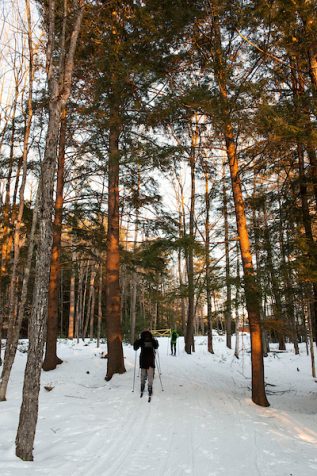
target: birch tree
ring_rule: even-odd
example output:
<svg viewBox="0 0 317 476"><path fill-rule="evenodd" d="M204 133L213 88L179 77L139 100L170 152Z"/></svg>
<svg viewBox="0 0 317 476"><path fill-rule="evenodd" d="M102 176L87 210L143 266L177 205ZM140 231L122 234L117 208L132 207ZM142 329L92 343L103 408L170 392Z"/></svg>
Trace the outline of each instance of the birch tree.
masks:
<svg viewBox="0 0 317 476"><path fill-rule="evenodd" d="M57 147L61 120L61 112L65 107L71 92L71 86L75 51L81 25L84 9L84 0L76 0L72 3L73 23L68 45L56 43L56 0L49 0L47 7L47 34L46 65L49 101L49 116L44 157L41 168L40 183L39 235L36 258L35 277L32 309L29 324L29 347L24 380L23 395L16 441L16 455L23 460L33 461L33 449L38 413L38 402L40 386L40 377L46 330L47 308L47 300L52 239L53 192L55 175ZM63 8L67 8L67 1L65 0ZM56 55L59 55L59 62L56 61Z"/></svg>

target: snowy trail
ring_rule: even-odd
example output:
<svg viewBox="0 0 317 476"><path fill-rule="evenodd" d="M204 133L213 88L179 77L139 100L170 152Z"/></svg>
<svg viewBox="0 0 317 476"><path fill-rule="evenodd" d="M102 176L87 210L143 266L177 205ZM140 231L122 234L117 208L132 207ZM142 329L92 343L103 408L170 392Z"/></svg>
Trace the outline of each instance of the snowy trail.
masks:
<svg viewBox="0 0 317 476"><path fill-rule="evenodd" d="M275 394L269 396L271 408L259 408L250 401L250 355L246 354L238 361L232 357L233 352L225 349L222 336L215 338L215 355L207 354L206 338L196 338L196 352L190 356L184 353L180 341L178 357L167 355L167 339L160 339L159 362L162 374L163 391L156 371L153 400L148 404L146 394L139 398L139 379L136 379L135 392L132 392L134 360L135 355L131 346L124 346L126 374L114 377L108 384L104 380L106 362L92 343L88 346L61 343L59 349L65 363L53 372L42 374L42 386L49 384L55 387L50 393L41 389L40 411L33 463L22 462L14 456L14 442L19 410L23 368L25 354L19 354L15 367L14 380L9 390L8 401L0 404L0 476L56 475L61 476L83 475L88 476L144 476L149 474L157 476L312 476L317 474L317 385L309 374L309 361L306 355L296 356L290 352L280 357L270 356L266 361L266 379Z"/></svg>

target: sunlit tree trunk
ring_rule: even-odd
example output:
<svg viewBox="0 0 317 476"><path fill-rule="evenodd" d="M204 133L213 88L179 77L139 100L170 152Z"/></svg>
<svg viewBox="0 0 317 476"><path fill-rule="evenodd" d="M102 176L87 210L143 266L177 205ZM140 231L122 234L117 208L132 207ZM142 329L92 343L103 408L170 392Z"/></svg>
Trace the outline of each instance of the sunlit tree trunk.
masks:
<svg viewBox="0 0 317 476"><path fill-rule="evenodd" d="M106 380L110 380L115 373L125 373L122 342L121 318L120 313L121 308L120 299L119 272L120 266L119 243L119 181L120 159L119 143L120 129L120 118L118 112L118 106L113 104L111 108L109 138L109 155L108 178L108 226L106 252L106 270L105 283L106 305L105 312L107 335L108 354Z"/></svg>
<svg viewBox="0 0 317 476"><path fill-rule="evenodd" d="M223 131L230 172L237 228L239 238L244 280L245 296L251 335L252 384L252 398L253 402L261 406L269 406L265 391L264 374L263 349L260 315L259 291L257 285L253 267L251 249L247 224L245 211L245 207L241 184L240 172L236 147L236 140L229 110L226 73L221 41L221 34L217 9L214 1L210 1L212 18L214 47L213 55L214 57L214 71L222 105L223 121Z"/></svg>

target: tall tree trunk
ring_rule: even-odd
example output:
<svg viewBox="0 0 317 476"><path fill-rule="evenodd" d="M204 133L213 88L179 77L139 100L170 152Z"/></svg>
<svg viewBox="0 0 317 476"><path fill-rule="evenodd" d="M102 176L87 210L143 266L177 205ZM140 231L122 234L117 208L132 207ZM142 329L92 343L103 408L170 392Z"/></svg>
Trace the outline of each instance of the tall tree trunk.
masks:
<svg viewBox="0 0 317 476"><path fill-rule="evenodd" d="M271 280L273 299L274 301L273 306L274 314L273 318L283 324L283 308L281 299L279 282L277 276L276 270L274 268L274 260L273 253L270 236L270 232L268 222L266 202L264 198L263 207L264 231L264 235L266 247L267 262L269 270ZM285 339L283 332L283 329L282 331L278 329L277 333L279 342L279 350L286 350Z"/></svg>
<svg viewBox="0 0 317 476"><path fill-rule="evenodd" d="M89 336L90 340L93 340L94 332L95 309L95 279L96 273L95 268L92 273L93 277L91 285L91 296L90 303L91 301L90 310L89 329Z"/></svg>
<svg viewBox="0 0 317 476"><path fill-rule="evenodd" d="M55 369L57 365L63 362L57 355L58 314L59 304L59 297L60 275L61 271L60 262L61 246L62 222L64 195L64 180L65 158L65 150L67 122L66 109L63 109L61 117L61 122L59 138L59 147L57 171L56 200L55 198L55 214L53 226L53 241L51 257L50 272L50 277L48 295L48 312L47 325L46 348L44 361L42 366L43 370L47 371Z"/></svg>
<svg viewBox="0 0 317 476"><path fill-rule="evenodd" d="M229 240L229 231L228 208L228 202L226 184L225 164L223 162L223 206L224 222L224 226L225 250L226 272L226 292L225 315L226 341L226 345L230 350L232 346L231 343L231 324L232 320L231 315L232 312L231 307L231 298L230 265Z"/></svg>
<svg viewBox="0 0 317 476"><path fill-rule="evenodd" d="M53 59L56 52L55 43L55 0L49 0L48 7L47 73L49 93L49 117L44 156L40 174L41 190L39 220L39 236L36 259L33 304L29 325L29 347L23 389L23 398L20 413L19 424L16 439L16 455L23 460L33 461L33 449L38 413L38 402L40 386L40 377L46 330L50 261L52 242L52 225L51 218L53 210L53 195L56 157L61 117L61 111L65 106L70 94L73 68L73 60L83 14L81 2L76 4L77 9L76 16L73 20L73 27L67 55L65 62L65 67L56 70L56 63Z"/></svg>
<svg viewBox="0 0 317 476"><path fill-rule="evenodd" d="M206 290L207 312L207 328L208 342L207 346L210 353L214 353L213 347L212 324L212 316L211 293L211 285L210 252L210 206L209 183L209 178L208 167L206 163L203 164L204 169L205 181L205 206L206 210L205 227L205 251L206 285Z"/></svg>
<svg viewBox="0 0 317 476"><path fill-rule="evenodd" d="M196 157L196 149L199 143L198 115L196 113L195 118L195 128L192 134L192 141L191 152L189 162L191 173L191 190L190 205L189 228L189 242L187 258L188 291L188 304L187 321L185 339L185 350L190 355L193 349L194 331L195 305L194 298L195 300L194 270L194 243L195 235L194 237L195 214L195 179Z"/></svg>
<svg viewBox="0 0 317 476"><path fill-rule="evenodd" d="M20 84L19 73L16 69L16 58L15 56L13 65L15 78L15 92L13 102L12 120L11 129L9 152L8 172L6 180L5 191L5 197L2 215L2 236L1 259L1 263L0 276L6 275L8 271L7 269L9 260L12 243L11 236L11 229L12 221L10 218L10 209L11 187L11 182L15 156L14 158L16 127L16 112L18 103L18 99L20 91Z"/></svg>
<svg viewBox="0 0 317 476"><path fill-rule="evenodd" d="M74 338L75 320L75 277L74 264L76 260L76 254L73 250L72 255L71 267L70 288L70 302L69 313L68 334L68 339L72 340Z"/></svg>
<svg viewBox="0 0 317 476"><path fill-rule="evenodd" d="M83 340L84 340L86 336L87 329L85 329L85 321L87 312L89 315L89 307L86 303L87 299L88 281L88 279L90 268L90 262L91 261L87 260L86 267L84 282L84 290L80 297L81 301L80 307L81 309L80 331L80 335Z"/></svg>
<svg viewBox="0 0 317 476"><path fill-rule="evenodd" d="M91 325L94 319L93 314L94 316L94 309L93 311L92 306L94 299L94 291L96 272L95 268L96 264L92 263L91 269L90 271L89 288L89 292L87 304L87 310L86 314L84 330L83 334L85 338L86 338L88 331L88 326L89 328L89 338L92 339L91 335L92 329L91 330Z"/></svg>
<svg viewBox="0 0 317 476"><path fill-rule="evenodd" d="M84 273L83 269L84 263L80 256L79 264L78 277L77 297L76 301L75 320L75 336L77 340L77 343L79 343L80 334L82 317L83 310L82 309L82 303L83 283L83 279Z"/></svg>
<svg viewBox="0 0 317 476"><path fill-rule="evenodd" d="M105 379L109 381L115 373L121 374L125 372L122 343L122 336L120 311L121 307L120 302L119 271L120 266L119 243L119 186L120 154L119 147L120 125L120 120L117 107L112 106L110 118L109 145L108 189L108 226L106 252L106 271L105 284L106 306L105 311L106 317L108 354L107 365L107 371Z"/></svg>
<svg viewBox="0 0 317 476"><path fill-rule="evenodd" d="M240 248L244 278L245 296L251 335L252 386L252 399L254 403L263 406L269 406L265 391L262 334L261 328L260 313L259 292L256 281L253 267L251 249L246 218L244 201L242 190L234 130L231 120L228 99L227 84L224 60L221 41L221 34L217 9L215 6L215 2L211 1L212 9L212 19L214 38L214 70L222 105L223 121L223 131L230 171L234 204L236 217L237 230L240 242Z"/></svg>
<svg viewBox="0 0 317 476"><path fill-rule="evenodd" d="M99 270L99 278L98 297L98 312L97 331L97 349L100 345L101 330L102 316L102 284L103 280L102 277L102 261L100 261Z"/></svg>
<svg viewBox="0 0 317 476"><path fill-rule="evenodd" d="M7 343L3 369L2 372L0 382L0 401L6 400L6 393L9 380L16 353L22 321L24 317L27 299L28 287L32 264L32 261L35 243L35 235L37 227L40 189L38 190L35 204L33 212L32 228L30 233L29 242L26 265L25 266L22 286L18 308L16 312L17 318L13 320L8 329Z"/></svg>
<svg viewBox="0 0 317 476"><path fill-rule="evenodd" d="M237 260L236 267L236 285L235 306L235 331L236 337L235 346L235 350L234 354L237 359L239 359L240 339L240 316L239 311L240 283L240 271L239 250L239 246L237 242L236 249Z"/></svg>
<svg viewBox="0 0 317 476"><path fill-rule="evenodd" d="M294 289L292 272L290 269L290 265L286 258L286 247L290 248L289 244L285 244L284 233L284 226L282 212L283 207L279 196L278 201L279 223L278 231L279 229L279 240L281 252L282 267L283 271L284 293L284 298L286 305L287 318L290 323L291 328L293 333L293 338L295 353L297 355L299 355L298 337L297 330L297 321L295 307L295 296ZM292 236L291 230L286 230L285 233L287 237Z"/></svg>
<svg viewBox="0 0 317 476"><path fill-rule="evenodd" d="M131 300L130 302L131 334L130 340L132 344L135 339L136 314L137 294L137 274L135 270L133 270L131 280ZM135 195L135 219L134 242L133 250L135 254L137 247L139 220L140 200L141 177L140 170L140 165L138 162L137 167L137 183Z"/></svg>
<svg viewBox="0 0 317 476"><path fill-rule="evenodd" d="M184 195L183 186L178 178L179 190L180 192L176 191L176 195L178 210L178 234L180 241L184 236L186 231L185 228L185 218L184 199ZM184 292L183 287L184 283L183 281L182 258L182 250L183 249L179 248L178 253L178 270L179 284L181 295L180 299L181 313L181 319L182 331L185 337L186 331L186 313L185 298L183 295Z"/></svg>
<svg viewBox="0 0 317 476"><path fill-rule="evenodd" d="M313 271L317 266L317 246L313 234L312 220L309 205L308 188L307 179L305 171L305 151L303 142L298 139L297 146L297 150L299 170L299 183L302 213L302 217L307 245L309 260L309 265ZM299 67L299 62L297 58L290 58L292 66L291 72L293 95L294 104L296 113L300 120L304 108L305 123L306 129L310 134L312 130L309 112L305 110L305 104L303 105L303 98L305 94L305 86L304 79ZM311 315L313 326L313 331L317 343L317 284L312 282L312 292ZM315 152L309 139L308 154L312 168L312 174L316 173L316 161ZM315 72L317 73L317 68ZM317 54L316 59L317 62Z"/></svg>
<svg viewBox="0 0 317 476"><path fill-rule="evenodd" d="M20 260L21 238L21 234L24 206L24 198L27 175L27 163L29 142L33 113L32 103L33 91L34 65L31 17L29 0L26 1L26 8L28 31L29 65L28 96L22 157L21 167L23 167L22 178L19 194L19 206L15 222L15 228L13 237L14 259L9 291L9 318L7 337L7 342L3 369L0 381L0 401L5 400L7 387L16 353L22 320L24 315L24 309L26 298L29 273L33 252L35 229L37 221L37 214L38 194L33 219L27 263L25 271L25 277L23 282L19 309L17 306L18 270Z"/></svg>

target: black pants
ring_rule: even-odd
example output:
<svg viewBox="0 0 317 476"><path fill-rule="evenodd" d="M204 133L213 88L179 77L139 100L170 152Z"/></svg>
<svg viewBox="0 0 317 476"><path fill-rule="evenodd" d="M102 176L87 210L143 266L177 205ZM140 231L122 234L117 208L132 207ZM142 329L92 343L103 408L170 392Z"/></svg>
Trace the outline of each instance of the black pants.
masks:
<svg viewBox="0 0 317 476"><path fill-rule="evenodd" d="M176 355L176 342L171 342L171 351L172 355Z"/></svg>

